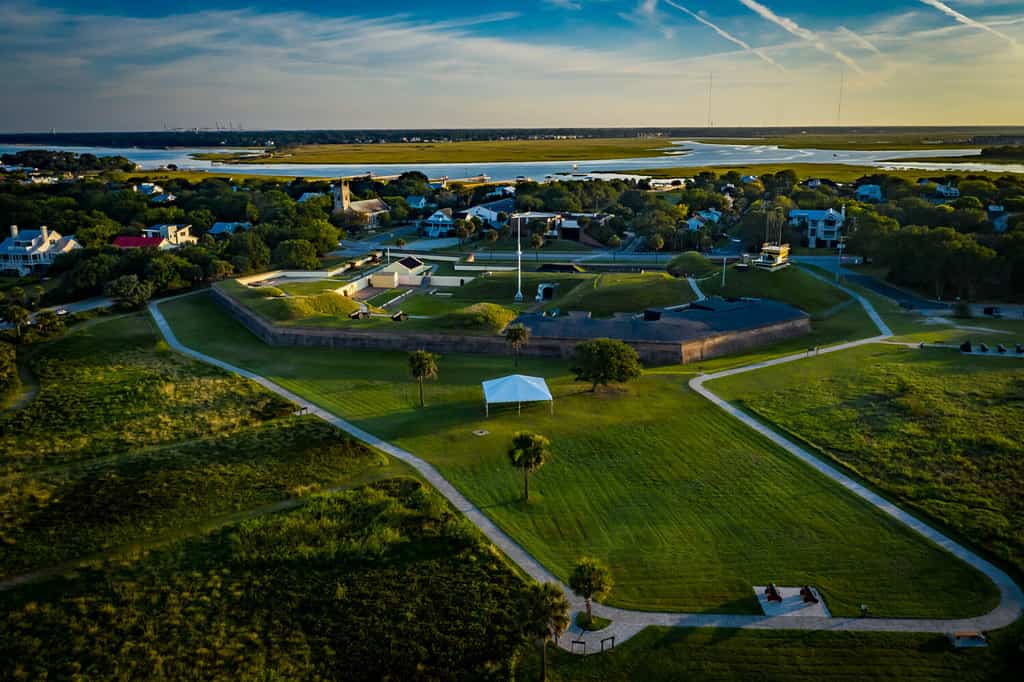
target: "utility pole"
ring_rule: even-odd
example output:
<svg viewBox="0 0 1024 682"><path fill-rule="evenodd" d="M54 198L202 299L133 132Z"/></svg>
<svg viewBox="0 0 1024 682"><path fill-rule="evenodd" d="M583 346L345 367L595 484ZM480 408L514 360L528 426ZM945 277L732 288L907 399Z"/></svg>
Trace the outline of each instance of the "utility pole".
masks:
<svg viewBox="0 0 1024 682"><path fill-rule="evenodd" d="M836 272L836 282L838 283L840 280L840 275L842 263L842 254L845 247L846 236L839 236L837 240L837 246L838 260Z"/></svg>
<svg viewBox="0 0 1024 682"><path fill-rule="evenodd" d="M726 280L726 270L727 256L723 255L722 260L722 275L721 286L724 292Z"/></svg>
<svg viewBox="0 0 1024 682"><path fill-rule="evenodd" d="M522 260L521 237L522 218L516 219L517 239L517 292L514 298L515 303L522 303L524 298L522 291L522 271L521 264Z"/></svg>

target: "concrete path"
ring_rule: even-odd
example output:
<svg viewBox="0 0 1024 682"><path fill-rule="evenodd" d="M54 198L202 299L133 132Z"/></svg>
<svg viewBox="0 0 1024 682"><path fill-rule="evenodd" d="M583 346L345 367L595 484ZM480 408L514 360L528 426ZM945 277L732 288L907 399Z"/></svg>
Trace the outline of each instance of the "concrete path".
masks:
<svg viewBox="0 0 1024 682"><path fill-rule="evenodd" d="M1020 617L1024 608L1024 593L1003 571L914 517L723 400L704 386L706 381L796 361L812 355L832 353L885 340L892 332L867 300L850 290L840 287L860 302L882 332L879 336L779 358L694 378L690 383L691 388L746 425L881 510L972 566L991 579L1000 591L1001 598L997 609L978 617L962 619L833 618L634 611L594 603L594 614L612 620L611 626L596 632L584 632L574 624L558 643L564 650L587 654L599 653L604 639L612 637L618 645L650 625L673 627L709 627L798 630L890 631L940 633L963 630L989 630L1009 625ZM183 354L248 378L303 407L327 422L372 446L412 466L512 561L536 581L558 583L566 593L573 613L583 610L584 603L532 556L506 534L453 486L428 462L369 433L261 376L189 348L180 343L159 310L159 301L149 304L149 311L168 344Z"/></svg>
<svg viewBox="0 0 1024 682"><path fill-rule="evenodd" d="M690 287L694 293L697 301L703 301L706 297L700 288L696 279L692 277L686 277Z"/></svg>

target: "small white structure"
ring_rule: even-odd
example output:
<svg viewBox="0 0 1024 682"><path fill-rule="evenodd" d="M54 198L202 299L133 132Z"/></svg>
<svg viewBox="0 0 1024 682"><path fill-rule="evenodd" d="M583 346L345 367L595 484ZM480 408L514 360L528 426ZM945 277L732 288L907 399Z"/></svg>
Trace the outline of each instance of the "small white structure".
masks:
<svg viewBox="0 0 1024 682"><path fill-rule="evenodd" d="M945 199L958 199L961 195L960 190L956 187L949 185L941 184L937 184L936 189L936 196Z"/></svg>
<svg viewBox="0 0 1024 682"><path fill-rule="evenodd" d="M44 226L37 230L21 230L12 224L9 237L0 242L0 271L14 271L20 276L27 275L34 271L46 270L58 255L82 248L73 236L64 237L59 233Z"/></svg>
<svg viewBox="0 0 1024 682"><path fill-rule="evenodd" d="M716 224L720 223L723 215L722 212L714 208L710 208L705 210L699 211L697 215L707 220Z"/></svg>
<svg viewBox="0 0 1024 682"><path fill-rule="evenodd" d="M865 202L879 202L883 201L882 187L874 184L866 184L858 187L856 191L856 197L858 201Z"/></svg>
<svg viewBox="0 0 1024 682"><path fill-rule="evenodd" d="M517 374L482 382L485 401L485 407L488 417L490 404L503 404L516 403L521 411L521 403L549 401L553 415L553 397L544 379L539 377L534 377Z"/></svg>
<svg viewBox="0 0 1024 682"><path fill-rule="evenodd" d="M406 203L410 208L419 210L427 207L427 197L420 195L412 195L407 197L406 198Z"/></svg>
<svg viewBox="0 0 1024 682"><path fill-rule="evenodd" d="M320 197L327 196L323 193L311 192L304 193L298 198L297 203L301 204Z"/></svg>

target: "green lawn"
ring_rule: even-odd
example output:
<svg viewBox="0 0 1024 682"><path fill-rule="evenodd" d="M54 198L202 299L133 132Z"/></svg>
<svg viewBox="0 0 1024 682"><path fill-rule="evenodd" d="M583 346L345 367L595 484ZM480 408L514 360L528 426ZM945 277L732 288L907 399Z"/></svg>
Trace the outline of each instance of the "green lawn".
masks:
<svg viewBox="0 0 1024 682"><path fill-rule="evenodd" d="M508 667L520 642L515 607L525 585L511 566L435 492L412 479L395 479L338 494L314 496L304 507L238 523L215 532L69 577L0 594L0 679L163 679L282 680L343 679L375 680L508 679Z"/></svg>
<svg viewBox="0 0 1024 682"><path fill-rule="evenodd" d="M162 308L184 344L265 375L369 431L427 459L544 564L564 579L579 555L592 555L610 564L617 584L611 602L628 607L751 613L757 609L751 585L772 581L785 585L814 584L820 588L834 614L853 615L866 602L876 615L941 616L976 614L988 610L997 600L992 584L753 433L686 388L687 367L659 368L627 388L590 395L567 374L565 362L524 358L521 372L546 377L556 397L554 417L542 407L483 415L479 382L513 371L510 357L446 356L440 362L440 379L427 387L428 408L418 409L404 354L266 347L224 314L204 295L164 303ZM520 476L508 464L505 452L512 432L527 427L552 439L554 456L532 479L530 505L521 503ZM958 593L958 600L935 600L934 594ZM473 436L474 429L488 429L486 437Z"/></svg>
<svg viewBox="0 0 1024 682"><path fill-rule="evenodd" d="M273 286L292 296L305 296L314 295L335 290L341 287L346 283L344 280L326 279L309 280L309 279L282 279L275 282Z"/></svg>
<svg viewBox="0 0 1024 682"><path fill-rule="evenodd" d="M1024 361L965 357L953 350L921 350L875 344L840 354L806 360L780 369L762 370L729 377L709 384L721 396L743 406L761 419L795 435L846 466L906 506L925 512L1012 566L1024 572L1024 505L1019 494L1024 487L1024 464L1019 457L1024 436Z"/></svg>
<svg viewBox="0 0 1024 682"><path fill-rule="evenodd" d="M661 156L665 148L671 146L671 138L631 138L619 138L556 140L477 141L423 143L306 145L270 151L266 156L253 158L242 154L197 154L195 158L215 160L227 163L254 164L278 163L301 164L402 163L454 163L540 161L570 161Z"/></svg>
<svg viewBox="0 0 1024 682"><path fill-rule="evenodd" d="M725 288L722 288L720 274L702 280L698 283L706 295L720 295L730 297L754 297L767 298L785 302L800 308L814 317L822 317L833 311L842 304L851 300L849 296L839 289L817 279L795 267L792 266L776 272L769 272L752 268L745 272L736 271L734 267L727 268Z"/></svg>
<svg viewBox="0 0 1024 682"><path fill-rule="evenodd" d="M598 656L574 656L551 648L549 679L553 682L611 682L641 680L695 680L799 682L810 680L832 680L892 682L983 682L1016 679L1024 663L1024 658L1018 646L1023 628L1018 625L990 635L991 648L954 652L942 635L891 633L862 633L648 628L612 651ZM539 655L533 654L525 660L521 673L523 679L533 679L539 668Z"/></svg>
<svg viewBox="0 0 1024 682"><path fill-rule="evenodd" d="M582 310L591 312L594 316L607 317L619 312L639 312L649 308L681 305L694 300L695 294L686 279L676 279L665 273L610 273L597 275L575 288L568 294L561 295L558 300L547 307L559 307L565 310Z"/></svg>

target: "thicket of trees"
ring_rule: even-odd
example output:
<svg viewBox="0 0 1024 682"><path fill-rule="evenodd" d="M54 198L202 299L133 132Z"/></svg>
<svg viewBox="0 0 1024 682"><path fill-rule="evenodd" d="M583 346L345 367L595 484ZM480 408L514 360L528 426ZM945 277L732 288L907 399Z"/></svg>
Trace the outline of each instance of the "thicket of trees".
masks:
<svg viewBox="0 0 1024 682"><path fill-rule="evenodd" d="M88 153L79 155L71 152L40 150L26 150L0 155L0 161L5 165L20 166L36 168L40 170L61 172L104 171L116 170L131 171L136 168L136 164L123 156L105 156L101 157Z"/></svg>

